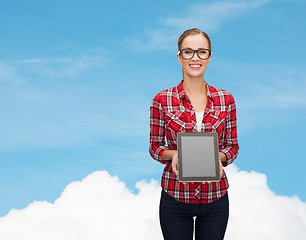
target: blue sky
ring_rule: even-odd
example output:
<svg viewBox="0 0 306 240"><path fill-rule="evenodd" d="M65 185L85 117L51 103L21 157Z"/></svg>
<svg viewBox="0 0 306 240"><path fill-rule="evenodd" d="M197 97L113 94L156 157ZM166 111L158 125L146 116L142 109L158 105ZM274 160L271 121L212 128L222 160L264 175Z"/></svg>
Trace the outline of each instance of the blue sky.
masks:
<svg viewBox="0 0 306 240"><path fill-rule="evenodd" d="M176 43L178 37L186 28L197 27L205 31L211 36L213 57L205 76L206 81L213 86L225 89L234 95L237 106L240 152L235 163L242 170L264 173L267 177L269 186L276 194L290 196L297 195L302 201L306 201L304 169L306 165L303 150L305 146L306 121L305 22L305 0L198 1L173 0L165 1L85 1L81 0L59 1L30 1L3 1L0 10L0 84L1 94L0 107L1 111L0 126L0 192L0 216L4 216L13 208L23 208L35 200L53 202L70 182L84 178L95 170L106 170L110 173L118 176L132 189L138 180L160 179L163 166L151 159L148 153L149 131L149 108L151 100L158 91L177 85L181 78L181 69L176 59L177 48Z"/></svg>

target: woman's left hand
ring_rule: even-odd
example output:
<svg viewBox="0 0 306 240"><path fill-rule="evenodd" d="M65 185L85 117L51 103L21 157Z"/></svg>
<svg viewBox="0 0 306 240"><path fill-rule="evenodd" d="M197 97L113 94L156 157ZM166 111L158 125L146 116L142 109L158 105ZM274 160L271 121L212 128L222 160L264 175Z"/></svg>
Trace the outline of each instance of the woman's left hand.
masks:
<svg viewBox="0 0 306 240"><path fill-rule="evenodd" d="M223 152L219 152L219 161L220 165L219 163L220 167L220 173L221 179L223 176L223 166L222 162L226 162L227 161L227 157L226 156Z"/></svg>
<svg viewBox="0 0 306 240"><path fill-rule="evenodd" d="M224 177L223 176L223 166L220 156L219 158L219 162L220 174L220 178Z"/></svg>

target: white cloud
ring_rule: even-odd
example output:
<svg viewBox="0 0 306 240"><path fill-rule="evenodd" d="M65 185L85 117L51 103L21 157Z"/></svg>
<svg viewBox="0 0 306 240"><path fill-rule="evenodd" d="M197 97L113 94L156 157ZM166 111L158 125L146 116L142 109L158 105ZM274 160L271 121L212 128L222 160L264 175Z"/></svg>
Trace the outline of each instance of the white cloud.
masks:
<svg viewBox="0 0 306 240"><path fill-rule="evenodd" d="M80 182L74 182L68 185L60 197L53 204L46 202L34 202L26 208L22 210L11 210L8 215L0 219L0 239L5 240L24 240L29 239L33 240L40 239L48 240L61 239L70 240L87 239L143 239L143 236L147 236L146 239L160 239L159 224L157 220L158 199L160 191L157 182L153 180L149 183L142 181L137 183L136 186L139 190L138 194L133 193L116 177L112 177L105 171L100 171L91 174Z"/></svg>
<svg viewBox="0 0 306 240"><path fill-rule="evenodd" d="M235 239L239 240L246 239L250 240L261 239L276 239L281 240L285 239L298 240L306 233L306 203L301 201L297 196L291 197L275 195L268 186L266 176L256 172L237 171L236 166L232 166L229 170L230 192L230 201L231 209L230 218L227 235L227 239Z"/></svg>
<svg viewBox="0 0 306 240"><path fill-rule="evenodd" d="M162 239L158 219L158 208L160 193L160 188L155 180L148 183L143 181L137 182L136 187L140 191L136 194L130 191L117 177L111 176L105 171L99 171L91 174L81 181L69 184L58 199L54 203L42 202L34 202L24 209L20 210L11 210L8 215L0 218L0 240L31 240L42 239L46 240L61 239L69 240L88 239L136 239ZM239 171L235 166L229 166L227 171L230 182L230 219L226 239L245 240L262 239L297 240L306 234L306 203L301 201L298 197L277 196L269 189L265 175L260 173Z"/></svg>
<svg viewBox="0 0 306 240"><path fill-rule="evenodd" d="M272 0L229 0L227 1L214 1L207 3L195 4L188 7L180 12L179 16L172 16L159 19L160 25L157 29L145 31L143 36L129 37L127 41L129 45L138 50L145 51L149 51L157 48L161 50L164 49L172 49L176 44L177 36L187 29L196 27L209 32L215 31L220 25L229 20L237 18L239 15L264 5Z"/></svg>
<svg viewBox="0 0 306 240"><path fill-rule="evenodd" d="M70 56L59 58L36 58L23 60L18 62L23 65L22 67L31 72L40 74L45 77L57 78L58 77L72 77L76 76L80 73L86 71L91 68L96 67L102 66L106 63L106 59L100 54L93 55L83 54L85 55L75 56L74 57Z"/></svg>
<svg viewBox="0 0 306 240"><path fill-rule="evenodd" d="M14 67L4 62L0 62L0 83L2 86L8 84L12 84L13 86L17 86L24 82L24 78L20 76Z"/></svg>
<svg viewBox="0 0 306 240"><path fill-rule="evenodd" d="M244 12L261 6L267 4L270 0L255 0L251 1L239 0L234 0L230 1L220 1L208 3L204 3L192 5L186 12L185 16L181 17L169 17L165 19L165 25L172 27L183 29L193 28L191 27L199 26L207 31L212 31L216 29L224 22L230 19L234 19L240 14Z"/></svg>
<svg viewBox="0 0 306 240"><path fill-rule="evenodd" d="M15 73L14 69L10 66L8 66L5 64L1 62L0 63L0 83L2 83L7 80L12 78L12 77Z"/></svg>

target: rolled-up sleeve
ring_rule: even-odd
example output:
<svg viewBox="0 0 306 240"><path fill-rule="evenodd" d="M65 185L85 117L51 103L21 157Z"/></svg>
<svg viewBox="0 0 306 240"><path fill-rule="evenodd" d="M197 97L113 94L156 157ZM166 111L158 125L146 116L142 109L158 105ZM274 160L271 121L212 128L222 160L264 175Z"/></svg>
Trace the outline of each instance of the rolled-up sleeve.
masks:
<svg viewBox="0 0 306 240"><path fill-rule="evenodd" d="M236 110L236 106L234 100L234 99L231 94L230 97L230 102L226 118L225 132L225 136L223 140L223 149L220 151L223 152L226 156L228 161L224 162L223 161L223 166L226 166L232 163L236 158L238 154L239 149L237 133L237 127Z"/></svg>
<svg viewBox="0 0 306 240"><path fill-rule="evenodd" d="M168 150L168 148L165 144L165 121L164 112L159 98L159 94L158 93L152 101L150 109L150 143L149 152L153 159L157 160L161 163L165 164L169 161L166 161L162 160L162 153L166 150Z"/></svg>

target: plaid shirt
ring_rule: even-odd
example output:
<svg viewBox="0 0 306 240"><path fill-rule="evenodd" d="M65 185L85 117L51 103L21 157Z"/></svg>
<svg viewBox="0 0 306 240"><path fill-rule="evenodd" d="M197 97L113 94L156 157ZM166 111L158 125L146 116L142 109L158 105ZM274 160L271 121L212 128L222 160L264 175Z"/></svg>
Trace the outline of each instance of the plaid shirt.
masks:
<svg viewBox="0 0 306 240"><path fill-rule="evenodd" d="M222 178L219 182L203 183L197 182L184 184L178 181L176 176L172 170L171 164L171 160L162 160L162 153L166 150L177 150L177 132L197 132L195 112L188 97L183 89L183 79L178 86L163 91L157 94L152 101L150 109L150 145L149 152L154 159L166 165L162 176L161 187L170 195L181 202L190 203L210 203L220 198L227 192L228 182L225 171ZM219 151L224 153L227 157L227 161L222 163L224 167L232 163L237 156L239 148L237 138L236 113L236 109L234 100L231 94L223 90L210 86L206 82L208 99L201 127L201 132L217 132L219 144ZM167 140L167 147L165 141L165 136Z"/></svg>

